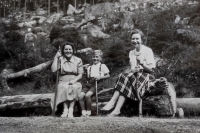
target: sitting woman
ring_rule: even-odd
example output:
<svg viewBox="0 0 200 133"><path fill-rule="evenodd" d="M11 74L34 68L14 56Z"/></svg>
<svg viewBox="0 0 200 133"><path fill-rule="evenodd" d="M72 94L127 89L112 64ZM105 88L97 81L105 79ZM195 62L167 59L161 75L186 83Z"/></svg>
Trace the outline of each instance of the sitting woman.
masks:
<svg viewBox="0 0 200 133"><path fill-rule="evenodd" d="M74 55L75 51L74 45L68 42L64 43L61 49L61 51L59 50L55 56L54 59L53 63L51 68L53 72L60 71L60 75L59 80L57 91L58 91L56 98L55 111L57 110L57 106L60 104L63 104L64 106L63 115L62 113L61 117L66 117L73 118L73 110L75 102L75 100L78 100L78 96L82 89L82 85L78 81L82 78L83 70L82 60ZM52 99L51 104L52 109L54 104ZM59 63L59 64L56 63L60 62Z"/></svg>
<svg viewBox="0 0 200 133"><path fill-rule="evenodd" d="M148 47L143 45L144 37L144 35L142 31L138 29L134 29L136 30L133 30L130 36L131 43L134 49L133 50L129 52L130 63L131 67L131 72L129 73L120 74L117 81L115 86L114 87L114 93L110 101L100 110L108 111L114 108L114 110L107 116L116 116L120 114L120 110L125 101L126 98L129 98L133 100L137 99L135 92L136 92L137 88L142 87L143 85L143 81L147 79L155 67L154 55L153 54L152 50Z"/></svg>

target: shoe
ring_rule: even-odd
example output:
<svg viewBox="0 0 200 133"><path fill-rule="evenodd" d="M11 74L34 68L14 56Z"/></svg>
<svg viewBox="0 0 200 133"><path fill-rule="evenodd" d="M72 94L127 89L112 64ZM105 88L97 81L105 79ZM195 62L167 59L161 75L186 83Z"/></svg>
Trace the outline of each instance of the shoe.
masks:
<svg viewBox="0 0 200 133"><path fill-rule="evenodd" d="M111 113L106 116L111 117L116 117L120 115L122 113L118 112L120 113L112 113L114 112Z"/></svg>
<svg viewBox="0 0 200 133"><path fill-rule="evenodd" d="M68 115L68 109L64 109L63 114L61 116L62 118L66 118Z"/></svg>
<svg viewBox="0 0 200 133"><path fill-rule="evenodd" d="M91 115L91 110L86 112L87 116L88 117L92 116Z"/></svg>
<svg viewBox="0 0 200 133"><path fill-rule="evenodd" d="M74 118L73 113L73 108L69 108L68 118Z"/></svg>
<svg viewBox="0 0 200 133"><path fill-rule="evenodd" d="M108 104L104 106L101 110L104 111L108 111L114 108L114 104L113 104L109 106L109 102Z"/></svg>
<svg viewBox="0 0 200 133"><path fill-rule="evenodd" d="M86 110L82 110L82 116L80 117L87 117L87 113Z"/></svg>

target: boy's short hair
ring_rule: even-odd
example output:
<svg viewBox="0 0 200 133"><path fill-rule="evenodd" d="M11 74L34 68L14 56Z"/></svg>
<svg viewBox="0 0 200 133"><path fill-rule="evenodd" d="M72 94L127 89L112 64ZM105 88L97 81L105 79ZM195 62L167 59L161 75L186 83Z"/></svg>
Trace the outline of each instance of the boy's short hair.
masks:
<svg viewBox="0 0 200 133"><path fill-rule="evenodd" d="M100 50L94 50L92 54L93 57L95 55L100 57L100 60L102 60L102 58L103 52Z"/></svg>

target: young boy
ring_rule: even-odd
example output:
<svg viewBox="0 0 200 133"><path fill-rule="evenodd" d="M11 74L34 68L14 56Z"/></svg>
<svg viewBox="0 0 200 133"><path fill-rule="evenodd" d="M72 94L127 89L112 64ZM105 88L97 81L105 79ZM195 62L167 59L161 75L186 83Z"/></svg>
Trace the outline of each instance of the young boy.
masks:
<svg viewBox="0 0 200 133"><path fill-rule="evenodd" d="M96 93L95 82L100 80L105 79L110 77L109 72L109 70L105 64L101 64L100 60L101 61L102 60L101 55L102 57L102 52L99 50L95 50L93 55L92 58L93 64L87 68L87 79L88 77L87 83L83 84L82 91L79 96L79 101L82 111L82 115L83 117L90 116L91 114L91 105L92 103L91 96ZM85 107L85 103L86 101L86 105Z"/></svg>

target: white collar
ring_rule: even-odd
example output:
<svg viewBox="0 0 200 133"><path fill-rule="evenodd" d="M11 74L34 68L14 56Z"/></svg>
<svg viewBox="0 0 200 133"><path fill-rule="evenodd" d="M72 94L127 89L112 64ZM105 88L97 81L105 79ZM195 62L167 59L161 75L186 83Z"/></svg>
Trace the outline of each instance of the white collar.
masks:
<svg viewBox="0 0 200 133"><path fill-rule="evenodd" d="M137 55L141 55L141 53L142 53L144 48L143 47L145 46L141 45L141 48L139 52L136 51L136 47L134 50L134 53L137 57Z"/></svg>

